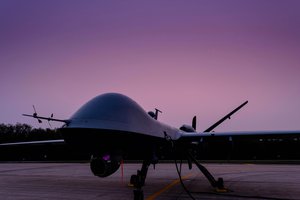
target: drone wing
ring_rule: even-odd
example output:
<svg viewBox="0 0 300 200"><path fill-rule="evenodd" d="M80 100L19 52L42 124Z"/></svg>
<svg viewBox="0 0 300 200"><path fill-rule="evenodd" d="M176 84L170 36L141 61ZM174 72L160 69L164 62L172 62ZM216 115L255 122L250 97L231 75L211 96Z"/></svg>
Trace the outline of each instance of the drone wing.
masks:
<svg viewBox="0 0 300 200"><path fill-rule="evenodd" d="M205 138L211 138L216 137L214 138L221 137L225 137L233 139L234 138L285 138L290 138L292 137L300 139L300 130L295 130L291 131L243 131L223 132L213 132L207 133L209 132L180 132L178 140L187 141L191 141L191 142L195 141L199 141Z"/></svg>
<svg viewBox="0 0 300 200"><path fill-rule="evenodd" d="M21 142L5 143L0 144L0 146L9 146L24 145L35 145L33 144L37 145L50 144L65 144L65 141L62 139L59 139L55 140L47 140L35 141Z"/></svg>

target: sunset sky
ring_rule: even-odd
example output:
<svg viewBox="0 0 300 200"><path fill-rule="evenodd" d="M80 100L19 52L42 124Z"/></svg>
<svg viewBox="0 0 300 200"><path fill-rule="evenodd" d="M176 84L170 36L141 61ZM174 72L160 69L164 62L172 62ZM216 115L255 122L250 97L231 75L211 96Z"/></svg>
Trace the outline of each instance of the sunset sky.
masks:
<svg viewBox="0 0 300 200"><path fill-rule="evenodd" d="M204 130L217 120L243 102L249 99L249 104L231 119L218 128L217 131L241 130L300 130L300 1L252 0L247 1L233 0L206 1L196 0L153 0L149 1L97 0L84 1L74 0L0 0L0 123L28 123L35 127L41 126L35 120L21 116L22 112L32 114L34 104L39 114L49 116L52 112L56 118L67 119L84 103L95 96L109 92L116 92L124 94L135 100L147 111L158 108L164 112L158 117L161 121L176 127L190 123L193 116L198 115L198 131ZM51 123L56 128L60 123ZM48 127L46 122L41 127Z"/></svg>

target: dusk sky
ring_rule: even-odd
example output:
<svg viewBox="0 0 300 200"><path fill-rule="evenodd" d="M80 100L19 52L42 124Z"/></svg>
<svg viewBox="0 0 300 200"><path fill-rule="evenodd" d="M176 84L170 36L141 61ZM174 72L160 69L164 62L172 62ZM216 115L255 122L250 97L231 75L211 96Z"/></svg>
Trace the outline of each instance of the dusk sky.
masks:
<svg viewBox="0 0 300 200"><path fill-rule="evenodd" d="M35 127L40 127L36 120L20 116L24 113L33 113L33 103L39 114L49 116L52 112L56 118L67 119L84 103L97 95L109 92L116 92L124 94L135 100L147 111L157 108L163 111L158 119L175 127L190 123L193 116L198 115L198 131L204 130L224 115L248 99L250 104L215 130L219 131L240 130L300 130L300 1L274 0L225 1L177 0L125 1L105 0L101 1L57 0L0 0L0 123L27 123ZM60 123L51 123L56 128ZM41 127L48 127L46 122Z"/></svg>

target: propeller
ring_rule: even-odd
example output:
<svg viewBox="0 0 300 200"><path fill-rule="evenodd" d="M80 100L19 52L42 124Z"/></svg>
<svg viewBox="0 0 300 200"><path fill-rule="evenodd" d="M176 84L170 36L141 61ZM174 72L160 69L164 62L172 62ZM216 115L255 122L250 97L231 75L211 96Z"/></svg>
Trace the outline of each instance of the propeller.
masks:
<svg viewBox="0 0 300 200"><path fill-rule="evenodd" d="M196 131L197 121L197 117L195 115L192 120L192 126Z"/></svg>
<svg viewBox="0 0 300 200"><path fill-rule="evenodd" d="M33 115L34 118L37 118L38 122L39 123L43 123L41 122L43 121L36 117L38 116L34 105L32 105L33 107L34 112Z"/></svg>

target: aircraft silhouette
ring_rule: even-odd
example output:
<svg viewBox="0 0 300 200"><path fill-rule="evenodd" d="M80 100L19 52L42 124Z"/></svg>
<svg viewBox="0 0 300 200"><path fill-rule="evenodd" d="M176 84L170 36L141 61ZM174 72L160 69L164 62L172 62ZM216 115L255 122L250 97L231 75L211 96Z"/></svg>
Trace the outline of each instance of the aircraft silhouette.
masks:
<svg viewBox="0 0 300 200"><path fill-rule="evenodd" d="M134 199L139 200L144 198L142 187L143 187L147 175L148 167L152 164L157 164L159 159L165 154L171 154L175 160L187 160L190 170L193 162L205 176L213 187L218 190L227 190L224 186L222 178L215 179L211 173L202 165L197 161L193 153L194 146L208 139L224 137L231 141L238 137L260 137L264 136L271 137L290 136L299 135L300 131L252 132L212 132L215 128L239 110L249 102L247 101L242 104L219 120L214 124L202 132L196 132L196 117L193 118L192 125L184 125L178 129L162 123L157 120L160 110L156 109L155 112L147 112L138 105L135 101L124 95L116 93L106 93L98 96L90 100L84 105L72 116L66 120L57 119L53 118L53 114L49 117L43 117L36 114L35 107L33 115L22 114L39 120L56 121L65 123L60 129L63 140L36 141L0 144L1 146L8 145L31 144L56 143L65 143L72 146L89 152L91 156L90 167L94 175L101 177L106 177L117 171L124 156L138 152L143 155L143 161L141 169L137 170L137 174L131 176L130 183L135 187L134 192ZM180 179L180 173L178 170Z"/></svg>

